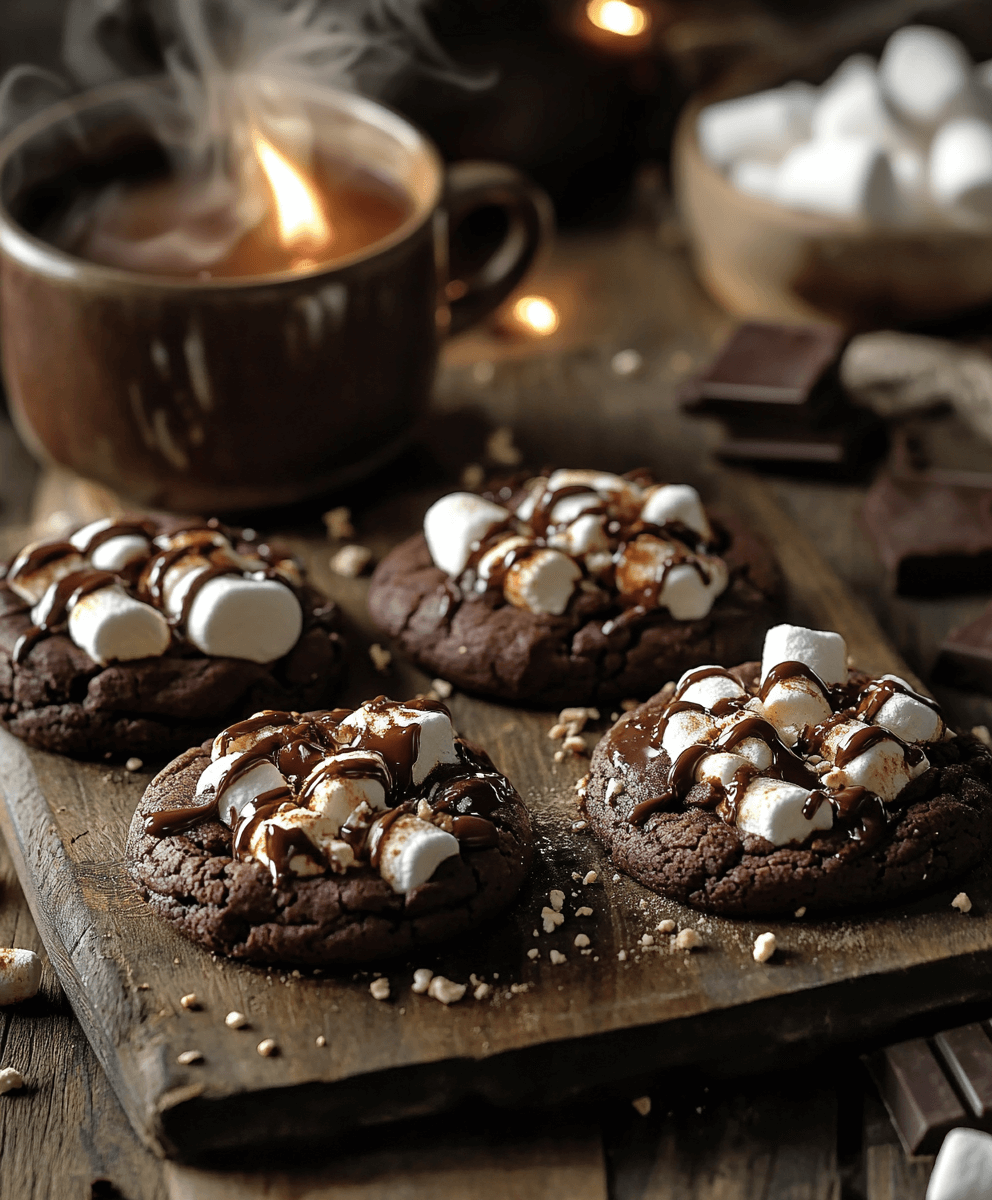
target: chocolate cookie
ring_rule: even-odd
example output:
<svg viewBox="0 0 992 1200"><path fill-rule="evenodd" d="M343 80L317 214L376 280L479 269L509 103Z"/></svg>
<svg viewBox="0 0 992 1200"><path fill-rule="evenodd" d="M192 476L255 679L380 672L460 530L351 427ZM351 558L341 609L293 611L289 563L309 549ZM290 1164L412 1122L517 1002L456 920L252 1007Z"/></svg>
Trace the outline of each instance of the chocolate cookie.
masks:
<svg viewBox="0 0 992 1200"><path fill-rule="evenodd" d="M34 746L83 758L165 757L201 740L220 725L266 706L305 709L332 700L344 672L344 650L337 607L305 583L295 562L278 548L204 521L137 517L93 523L66 540L33 544L0 571L0 715L10 731Z"/></svg>
<svg viewBox="0 0 992 1200"><path fill-rule="evenodd" d="M559 471L491 499L461 492L443 498L426 514L425 532L399 545L380 564L372 578L368 604L375 622L424 668L466 690L515 702L553 708L582 703L614 704L627 697L646 697L664 682L703 660L728 664L757 654L764 631L777 615L781 592L780 573L767 547L734 518L708 516L693 489L681 485L653 486L642 472L632 479L594 471Z"/></svg>
<svg viewBox="0 0 992 1200"><path fill-rule="evenodd" d="M992 755L976 738L947 731L934 704L891 675L877 680L843 667L827 671L816 638L837 638L836 659L843 665L846 649L838 636L780 626L770 632L763 665L748 663L728 671L713 667L698 668L619 720L596 748L584 793L589 822L619 868L660 893L699 909L729 916L788 915L803 907L812 914L894 900L940 887L976 864L992 845Z"/></svg>
<svg viewBox="0 0 992 1200"><path fill-rule="evenodd" d="M481 750L458 738L442 703L422 699L399 704L380 697L358 709L305 713L264 712L174 759L150 784L132 821L126 851L129 870L150 905L186 936L213 951L252 961L325 965L366 961L412 951L470 929L510 904L529 868L532 847L528 814L516 792Z"/></svg>

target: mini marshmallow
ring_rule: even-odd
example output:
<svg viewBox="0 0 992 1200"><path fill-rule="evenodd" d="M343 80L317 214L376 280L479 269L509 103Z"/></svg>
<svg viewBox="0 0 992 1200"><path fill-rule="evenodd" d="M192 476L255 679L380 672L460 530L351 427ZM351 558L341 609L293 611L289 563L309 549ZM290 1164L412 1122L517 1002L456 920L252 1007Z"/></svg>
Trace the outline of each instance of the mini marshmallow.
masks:
<svg viewBox="0 0 992 1200"><path fill-rule="evenodd" d="M40 986L41 974L41 960L34 952L24 949L0 949L0 1006L17 1003L29 999L37 994Z"/></svg>
<svg viewBox="0 0 992 1200"><path fill-rule="evenodd" d="M816 90L807 84L794 82L785 86L709 105L700 112L697 125L697 134L701 151L706 159L717 167L724 168L738 158L755 158L776 160L791 147L808 136L812 112L815 104Z"/></svg>
<svg viewBox="0 0 992 1200"><path fill-rule="evenodd" d="M571 557L552 549L543 549L512 567L507 574L504 586L504 596L515 607L541 614L560 615L565 611L571 598L575 584L581 577L581 570Z"/></svg>
<svg viewBox="0 0 992 1200"><path fill-rule="evenodd" d="M151 545L148 539L140 535L132 534L123 534L109 539L95 547L90 556L91 565L98 570L120 571L131 563L147 557L151 551ZM115 518L105 518L86 525L70 537L70 541L82 554L92 537L116 524Z"/></svg>
<svg viewBox="0 0 992 1200"><path fill-rule="evenodd" d="M692 486L677 484L661 485L650 490L642 508L641 517L645 523L662 525L668 522L680 522L699 534L704 541L712 539L712 531L698 493Z"/></svg>
<svg viewBox="0 0 992 1200"><path fill-rule="evenodd" d="M778 846L805 841L814 831L831 829L834 815L829 804L821 803L810 820L803 815L803 808L810 794L808 790L783 780L759 777L749 785L738 808L737 825L744 832L760 836Z"/></svg>
<svg viewBox="0 0 992 1200"><path fill-rule="evenodd" d="M776 175L775 198L780 204L800 210L843 219L866 219L878 224L891 223L898 212L898 197L888 158L883 149L870 139L849 137L817 140L795 147L783 160Z"/></svg>
<svg viewBox="0 0 992 1200"><path fill-rule="evenodd" d="M378 749L375 743L379 739L385 740L395 735L397 729L406 730L408 737L417 737L418 752L411 771L412 783L418 787L439 764L456 764L459 760L454 741L454 731L449 717L445 712L432 709L411 708L395 702L384 709L371 709L367 706L360 707L342 721L338 727L339 735L345 735L351 729L356 733L354 747L360 744L364 750Z"/></svg>
<svg viewBox="0 0 992 1200"><path fill-rule="evenodd" d="M639 486L613 473L587 469L558 469L550 476L547 486L548 491L554 493L568 487L579 486L590 487L602 500L608 500L618 495L635 494L640 492Z"/></svg>
<svg viewBox="0 0 992 1200"><path fill-rule="evenodd" d="M821 89L820 98L812 115L811 126L814 139L824 138L865 137L881 146L886 143L892 132L892 122L883 94L874 61L868 55L856 54L847 59Z"/></svg>
<svg viewBox="0 0 992 1200"><path fill-rule="evenodd" d="M766 634L763 651L761 677L763 681L774 666L787 661L798 661L810 668L828 687L846 682L848 673L847 664L847 648L843 638L835 632L814 630L787 624L780 624L769 629Z"/></svg>
<svg viewBox="0 0 992 1200"><path fill-rule="evenodd" d="M266 845L270 831L277 828L289 832L302 831L311 847L297 850L290 855L285 865L292 874L302 878L322 874L325 868L319 857L323 841L330 841L332 836L323 818L307 809L299 808L289 808L259 823L251 835L249 850L251 856L268 869L272 869L272 861L267 854Z"/></svg>
<svg viewBox="0 0 992 1200"><path fill-rule="evenodd" d="M603 515L589 514L577 517L561 532L553 534L547 539L551 547L574 556L581 556L587 553L608 551L609 543L604 527Z"/></svg>
<svg viewBox="0 0 992 1200"><path fill-rule="evenodd" d="M704 580L697 569L689 564L677 564L668 573L659 598L659 606L667 608L673 618L677 620L696 620L706 616L710 611L715 600L725 589L729 581L729 575L722 559L708 556L698 556L708 578Z"/></svg>
<svg viewBox="0 0 992 1200"><path fill-rule="evenodd" d="M501 566L506 558L512 551L521 549L533 544L532 538L516 535L508 535L485 553L478 562L477 571L479 582L484 585L491 578L494 571ZM477 590L484 591L485 586L479 586Z"/></svg>
<svg viewBox="0 0 992 1200"><path fill-rule="evenodd" d="M772 763L772 752L766 741L759 737L747 737L733 746L733 753L744 757L760 771L766 770ZM743 721L755 716L766 718L767 714L760 709L760 705L749 705L744 709L733 713L718 722L721 738L733 727Z"/></svg>
<svg viewBox="0 0 992 1200"><path fill-rule="evenodd" d="M935 1161L926 1193L926 1200L985 1200L992 1195L992 1135L983 1131L956 1127L950 1131L945 1138Z"/></svg>
<svg viewBox="0 0 992 1200"><path fill-rule="evenodd" d="M662 747L673 763L680 753L689 746L701 742L708 742L712 740L711 734L719 728L716 720L708 713L689 710L675 713L668 720L662 739Z"/></svg>
<svg viewBox="0 0 992 1200"><path fill-rule="evenodd" d="M68 632L73 642L87 653L96 662L104 666L113 661L123 662L162 655L169 646L171 634L167 621L158 610L133 598L119 586L111 585L82 596L72 607L68 619Z"/></svg>
<svg viewBox="0 0 992 1200"><path fill-rule="evenodd" d="M602 497L597 493L579 493L566 496L556 502L550 512L550 521L555 526L567 525L577 519L583 512L601 505L603 501Z"/></svg>
<svg viewBox="0 0 992 1200"><path fill-rule="evenodd" d="M406 815L395 820L384 833L380 847L379 871L396 893L405 894L429 880L442 861L458 855L460 850L457 839L431 823L412 815Z"/></svg>
<svg viewBox="0 0 992 1200"><path fill-rule="evenodd" d="M475 548L490 532L509 518L509 510L471 493L460 492L444 496L431 506L424 518L424 534L434 563L450 576L457 577L465 568Z"/></svg>
<svg viewBox="0 0 992 1200"><path fill-rule="evenodd" d="M711 708L718 701L725 698L736 699L744 698L746 691L736 679L722 674L706 676L681 691L683 682L696 671L708 669L708 665L687 671L678 682L676 690L681 700L699 704L706 708Z"/></svg>
<svg viewBox="0 0 992 1200"><path fill-rule="evenodd" d="M914 768L906 763L903 749L897 742L886 740L871 746L855 758L842 769L837 767L823 778L828 787L861 786L876 794L885 804L893 801L907 784L930 766L926 757ZM829 730L823 741L823 755L833 760L855 734L870 727L859 721L847 721Z"/></svg>
<svg viewBox="0 0 992 1200"><path fill-rule="evenodd" d="M62 557L56 559L29 573L17 569L18 560L26 559L30 553L46 543L40 541L31 543L24 547L13 562L5 580L9 588L22 599L34 604L40 601L50 587L69 574L87 568L87 561L79 554L69 553Z"/></svg>
<svg viewBox="0 0 992 1200"><path fill-rule="evenodd" d="M938 203L955 210L963 216L985 220L992 220L992 123L975 117L966 117L948 122L939 129L931 145L929 164L929 180L931 192Z"/></svg>
<svg viewBox="0 0 992 1200"><path fill-rule="evenodd" d="M735 775L743 768L753 766L747 758L735 753L717 752L706 756L696 765L695 776L696 781L702 783L710 783L720 786L726 786L733 782Z"/></svg>
<svg viewBox="0 0 992 1200"><path fill-rule="evenodd" d="M245 807L265 792L286 786L286 780L272 763L262 760L235 779L222 793L218 813L221 821L233 828ZM242 755L235 753L213 760L202 773L197 783L196 794L199 798L208 791L216 788L228 770Z"/></svg>
<svg viewBox="0 0 992 1200"><path fill-rule="evenodd" d="M815 683L802 676L795 676L777 683L770 688L762 704L765 715L780 733L787 744L792 745L805 726L815 726L829 718L832 711L829 703Z"/></svg>
<svg viewBox="0 0 992 1200"><path fill-rule="evenodd" d="M764 199L774 200L777 174L777 164L754 159L744 159L733 164L729 173L730 182L738 191Z"/></svg>
<svg viewBox="0 0 992 1200"><path fill-rule="evenodd" d="M971 59L966 49L952 34L937 28L916 25L903 27L891 36L885 46L878 68L880 83L889 102L907 119L926 125L937 122L954 100L969 86L972 69Z"/></svg>
<svg viewBox="0 0 992 1200"><path fill-rule="evenodd" d="M242 754L253 746L259 741L270 736L283 726L265 725L260 728L228 739L225 731L217 735L212 743L211 758L215 761L224 755L235 756ZM249 720L255 720L271 714L271 710L264 710L252 714Z"/></svg>
<svg viewBox="0 0 992 1200"><path fill-rule="evenodd" d="M350 761L367 759L367 751L345 751L318 765L311 776L304 784L304 792L312 778L317 780L307 807L326 819L330 831L336 835L353 810L363 803L374 811L383 811L387 808L385 788L378 779L366 777L359 778L329 773L326 768L326 762L337 762L345 765Z"/></svg>
<svg viewBox="0 0 992 1200"><path fill-rule="evenodd" d="M294 593L283 584L273 580L244 578L239 576L220 576L207 581L194 597L186 622L186 634L190 643L207 655L242 659L258 663L269 663L288 653L296 643L302 630L302 610Z"/></svg>
<svg viewBox="0 0 992 1200"><path fill-rule="evenodd" d="M888 730L908 743L921 743L939 740L943 733L944 724L939 714L931 707L904 693L897 693L884 703L871 722ZM893 675L883 675L881 681L892 680L909 688L907 682Z"/></svg>

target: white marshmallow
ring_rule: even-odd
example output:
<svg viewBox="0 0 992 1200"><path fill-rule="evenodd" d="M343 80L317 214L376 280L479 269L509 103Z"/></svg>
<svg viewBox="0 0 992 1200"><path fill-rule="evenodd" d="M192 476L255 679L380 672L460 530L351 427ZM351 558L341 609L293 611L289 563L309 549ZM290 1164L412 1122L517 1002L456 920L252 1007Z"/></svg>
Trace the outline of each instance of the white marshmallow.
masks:
<svg viewBox="0 0 992 1200"><path fill-rule="evenodd" d="M790 151L780 165L776 176L775 199L787 207L843 219L865 219L878 224L891 223L898 213L898 197L889 161L883 149L870 139L849 137L817 140L801 145Z"/></svg>
<svg viewBox="0 0 992 1200"><path fill-rule="evenodd" d="M602 499L607 500L619 494L635 494L640 491L639 486L613 473L587 469L558 469L549 477L547 489L553 493L567 487L578 486L590 487Z"/></svg>
<svg viewBox="0 0 992 1200"><path fill-rule="evenodd" d="M220 657L231 657L261 663L271 662L285 655L296 644L302 630L302 611L298 600L289 588L275 580L249 579L238 576L220 576L207 581L194 598L186 622L186 634L189 641L205 654Z"/></svg>
<svg viewBox="0 0 992 1200"><path fill-rule="evenodd" d="M243 773L224 789L220 799L219 820L233 828L244 808L265 792L286 786L286 780L271 762L263 760ZM196 795L200 796L216 788L227 771L242 756L236 752L215 760L203 771L197 784Z"/></svg>
<svg viewBox="0 0 992 1200"><path fill-rule="evenodd" d="M510 552L533 544L531 538L515 535L509 535L504 539L500 541L483 555L478 562L477 571L478 579L476 588L480 591L485 591L485 585L492 576L493 572L500 566Z"/></svg>
<svg viewBox="0 0 992 1200"><path fill-rule="evenodd" d="M514 511L519 520L529 522L534 512L538 499L544 494L548 480L544 477L535 477L526 484L527 491L525 497L517 506Z"/></svg>
<svg viewBox="0 0 992 1200"><path fill-rule="evenodd" d="M688 564L678 564L669 571L659 598L659 606L666 607L675 620L696 620L706 616L710 611L715 600L726 588L729 578L725 563L719 558L707 556L698 556L708 578L704 580L697 569Z"/></svg>
<svg viewBox="0 0 992 1200"><path fill-rule="evenodd" d="M906 763L902 747L894 741L885 740L870 747L855 758L843 769L836 767L823 780L828 787L861 786L878 795L885 804L893 801L907 784L929 767L926 757L917 767L911 767ZM823 751L827 757L834 759L856 733L869 727L858 720L842 723L830 730L823 740Z"/></svg>
<svg viewBox="0 0 992 1200"><path fill-rule="evenodd" d="M434 563L450 576L457 577L465 568L474 549L492 530L509 518L509 510L476 495L462 492L444 496L431 506L424 517L424 534Z"/></svg>
<svg viewBox="0 0 992 1200"><path fill-rule="evenodd" d="M543 549L512 567L507 574L504 586L504 595L509 602L516 607L541 614L560 615L565 611L574 590L574 585L581 577L581 570L571 557L552 549Z"/></svg>
<svg viewBox="0 0 992 1200"><path fill-rule="evenodd" d="M602 515L588 514L575 519L562 532L553 534L548 539L550 546L574 556L581 556L587 553L608 551L609 542L604 529L604 521Z"/></svg>
<svg viewBox="0 0 992 1200"><path fill-rule="evenodd" d="M728 698L739 699L746 695L745 690L737 680L722 674L707 676L692 684L683 692L680 691L685 680L696 671L708 669L706 665L686 672L678 682L676 690L681 700L699 704L706 708L711 708L718 700Z"/></svg>
<svg viewBox="0 0 992 1200"><path fill-rule="evenodd" d="M992 1135L982 1131L956 1127L947 1134L936 1158L926 1193L926 1200L987 1200L992 1194Z"/></svg>
<svg viewBox="0 0 992 1200"><path fill-rule="evenodd" d="M0 949L0 1006L17 1003L29 999L37 994L40 986L41 974L41 960L34 952L24 949Z"/></svg>
<svg viewBox="0 0 992 1200"><path fill-rule="evenodd" d="M821 803L811 820L803 816L803 808L810 794L808 790L783 780L759 777L749 785L738 808L737 826L745 832L763 837L777 846L804 841L815 831L831 829L834 815L829 804Z"/></svg>
<svg viewBox="0 0 992 1200"><path fill-rule="evenodd" d="M50 587L69 574L87 568L87 561L79 554L68 554L49 563L29 573L15 570L18 560L46 543L39 541L26 545L12 564L6 579L7 585L22 599L34 604L41 600Z"/></svg>
<svg viewBox="0 0 992 1200"><path fill-rule="evenodd" d="M323 764L319 764L310 778L318 779L308 804L310 809L324 818L331 833L335 835L340 832L341 827L355 809L364 802L372 811L383 811L387 808L385 789L378 779L366 777L352 777L327 773ZM333 755L328 761L346 763L349 759L366 758L368 754L364 750ZM310 779L303 784L305 792Z"/></svg>
<svg viewBox="0 0 992 1200"><path fill-rule="evenodd" d="M929 179L931 192L937 202L956 211L963 217L984 221L992 220L992 124L975 117L966 117L948 122L940 128L932 142L929 163Z"/></svg>
<svg viewBox="0 0 992 1200"><path fill-rule="evenodd" d="M95 569L102 570L119 571L131 563L148 556L151 551L151 545L148 539L140 535L130 534L123 534L106 541L95 547L90 557L90 562ZM94 535L102 532L116 523L116 518L104 518L85 526L70 537L71 542L82 554Z"/></svg>
<svg viewBox="0 0 992 1200"><path fill-rule="evenodd" d="M398 729L405 729L410 737L418 736L418 753L411 770L412 783L418 787L437 765L458 763L459 759L454 740L454 730L447 714L439 710L410 708L399 703L392 703L384 710L370 710L368 706L360 707L342 721L338 727L339 736L353 730L356 737L349 748L376 749L376 740L390 737Z"/></svg>
<svg viewBox="0 0 992 1200"><path fill-rule="evenodd" d="M828 687L847 682L847 648L843 638L835 632L814 630L787 624L780 624L769 629L766 634L763 651L761 676L763 680L774 666L787 661L798 661L811 669Z"/></svg>
<svg viewBox="0 0 992 1200"><path fill-rule="evenodd" d="M778 167L777 164L755 159L744 159L732 164L729 175L730 181L735 188L743 193L765 199L774 200Z"/></svg>
<svg viewBox="0 0 992 1200"><path fill-rule="evenodd" d="M703 154L713 165L724 168L738 158L777 159L791 147L808 136L817 91L808 84L794 82L785 86L709 105L700 112L697 125L697 136Z"/></svg>
<svg viewBox="0 0 992 1200"><path fill-rule="evenodd" d="M642 520L650 524L662 525L667 522L680 522L696 532L704 540L712 539L712 531L698 492L689 485L669 484L650 489L641 511Z"/></svg>
<svg viewBox="0 0 992 1200"><path fill-rule="evenodd" d="M597 493L580 493L564 497L556 502L551 509L550 516L551 523L556 526L566 525L574 521L586 510L600 506L604 499Z"/></svg>
<svg viewBox="0 0 992 1200"><path fill-rule="evenodd" d="M880 146L886 143L892 132L892 121L882 91L874 61L868 55L859 54L849 57L823 86L818 103L812 115L811 126L814 139L825 138L863 137L873 140Z"/></svg>
<svg viewBox="0 0 992 1200"><path fill-rule="evenodd" d="M752 765L747 758L735 753L717 752L706 756L697 765L695 772L696 781L715 784L721 786L726 786L733 782L735 776L741 769Z"/></svg>
<svg viewBox="0 0 992 1200"><path fill-rule="evenodd" d="M395 820L384 833L381 845L379 869L382 876L397 893L405 894L429 880L443 860L459 855L460 848L457 839L431 823L412 815L406 815Z"/></svg>
<svg viewBox="0 0 992 1200"><path fill-rule="evenodd" d="M749 737L733 745L733 753L744 757L761 772L772 765L772 752L766 741L759 737ZM753 701L744 709L731 714L719 721L719 726L721 737L734 726L752 717L767 717L759 705Z"/></svg>
<svg viewBox="0 0 992 1200"><path fill-rule="evenodd" d="M673 763L684 749L694 744L713 740L711 735L718 727L716 720L708 713L690 710L675 713L669 719L662 738L662 747Z"/></svg>
<svg viewBox="0 0 992 1200"><path fill-rule="evenodd" d="M944 724L938 712L906 693L898 693L885 702L871 722L888 730L908 743L920 743L938 740L944 732ZM907 682L893 675L884 675L881 680L893 680L909 688Z"/></svg>
<svg viewBox="0 0 992 1200"><path fill-rule="evenodd" d="M904 117L922 124L935 123L970 82L972 67L971 59L963 45L951 34L943 30L926 26L907 26L893 33L886 44L879 65L879 79L889 101Z"/></svg>
<svg viewBox="0 0 992 1200"><path fill-rule="evenodd" d="M814 726L829 718L832 711L829 703L815 683L801 676L796 676L777 683L770 689L762 705L767 718L779 732L788 745L793 745L805 725Z"/></svg>
<svg viewBox="0 0 992 1200"><path fill-rule="evenodd" d="M85 595L73 605L68 617L68 632L73 642L87 653L96 662L104 666L113 661L123 662L162 655L168 647L171 635L168 623L158 610L133 598L118 585L110 585Z"/></svg>

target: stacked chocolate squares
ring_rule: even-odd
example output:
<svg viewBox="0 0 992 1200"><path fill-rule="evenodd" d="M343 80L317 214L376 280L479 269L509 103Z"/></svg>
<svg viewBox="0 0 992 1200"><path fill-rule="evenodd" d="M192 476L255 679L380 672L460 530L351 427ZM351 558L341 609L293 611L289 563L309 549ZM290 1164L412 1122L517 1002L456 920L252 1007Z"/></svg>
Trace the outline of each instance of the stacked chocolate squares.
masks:
<svg viewBox="0 0 992 1200"><path fill-rule="evenodd" d="M724 437L715 453L727 463L846 479L859 474L884 451L885 439L882 423L868 410L850 403L839 383L836 365L847 336L838 328L827 324L798 326L750 322L738 327L708 368L688 384L682 395L685 412L719 418L724 427Z"/></svg>

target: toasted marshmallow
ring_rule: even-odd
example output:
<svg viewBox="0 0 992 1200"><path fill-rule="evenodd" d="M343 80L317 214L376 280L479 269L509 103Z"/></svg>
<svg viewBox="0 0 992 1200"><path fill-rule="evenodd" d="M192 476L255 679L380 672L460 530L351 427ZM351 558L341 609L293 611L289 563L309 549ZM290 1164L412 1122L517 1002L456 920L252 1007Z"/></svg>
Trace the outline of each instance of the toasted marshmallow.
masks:
<svg viewBox="0 0 992 1200"><path fill-rule="evenodd" d="M385 708L373 708L364 704L343 720L338 727L339 736L345 737L350 729L356 735L352 747L379 751L389 757L385 743L400 730L408 737L417 739L417 755L411 767L411 779L414 786L419 786L436 767L443 764L453 764L459 761L454 739L454 731L448 714L439 710L412 708L396 702Z"/></svg>
<svg viewBox="0 0 992 1200"><path fill-rule="evenodd" d="M90 556L91 565L98 570L120 571L128 565L147 557L151 551L151 542L143 536L131 534L123 534L109 539L95 547ZM71 542L82 554L92 538L116 523L114 518L105 518L86 525L70 537Z"/></svg>
<svg viewBox="0 0 992 1200"><path fill-rule="evenodd" d="M41 960L34 952L25 949L11 948L0 949L0 1006L17 1003L31 998L38 993L41 977Z"/></svg>
<svg viewBox="0 0 992 1200"><path fill-rule="evenodd" d="M897 693L885 702L872 720L872 724L878 725L895 734L907 743L921 743L939 740L944 734L944 722L934 709L907 694ZM893 680L908 688L907 682L893 675L884 675L881 680Z"/></svg>
<svg viewBox="0 0 992 1200"><path fill-rule="evenodd" d="M781 681L773 685L764 700L762 706L767 719L773 724L787 744L792 745L805 726L814 726L829 718L832 711L829 703L817 685L812 681L802 676L796 676Z"/></svg>
<svg viewBox="0 0 992 1200"><path fill-rule="evenodd" d="M324 818L331 833L336 835L353 811L364 802L372 811L384 811L387 807L385 790L379 779L368 777L352 777L330 773L326 768L326 762L338 762L346 766L349 760L368 758L365 751L346 752L336 755L317 766L311 776L304 784L303 791L307 791L311 779L317 779L307 807Z"/></svg>
<svg viewBox="0 0 992 1200"><path fill-rule="evenodd" d="M603 500L609 500L615 497L637 495L641 492L638 485L613 473L587 469L559 469L552 473L548 481L547 488L549 492L553 493L569 487L580 486L589 487Z"/></svg>
<svg viewBox="0 0 992 1200"><path fill-rule="evenodd" d="M429 880L442 862L459 854L459 843L454 836L413 815L405 815L393 822L384 833L380 848L379 871L396 893L405 894Z"/></svg>
<svg viewBox="0 0 992 1200"><path fill-rule="evenodd" d="M733 782L734 778L741 769L752 765L747 758L735 753L717 752L706 756L697 765L695 772L696 781L702 783L710 783L721 786L726 786Z"/></svg>
<svg viewBox="0 0 992 1200"><path fill-rule="evenodd" d="M298 848L289 857L285 865L293 876L303 878L322 874L325 868L321 853L323 841L331 842L332 836L323 818L307 809L289 807L258 824L252 833L249 845L249 854L269 870L273 865L266 848L270 833L274 828L289 832L302 831L309 844L307 848Z"/></svg>
<svg viewBox="0 0 992 1200"><path fill-rule="evenodd" d="M18 566L20 560L26 560L30 553L46 543L39 541L28 544L22 549L12 564L5 581L10 589L22 599L34 604L40 601L50 587L69 574L86 568L88 562L79 554L68 553L30 572L26 572Z"/></svg>
<svg viewBox="0 0 992 1200"><path fill-rule="evenodd" d="M226 755L240 755L253 746L259 741L269 736L283 726L267 725L255 730L251 731L230 739L225 738L226 730L217 735L212 743L211 756L214 761ZM266 710L253 713L249 719L252 720L266 716Z"/></svg>
<svg viewBox="0 0 992 1200"><path fill-rule="evenodd" d="M930 766L926 757L914 768L906 763L902 748L897 742L885 740L869 747L843 768L835 767L823 780L828 787L861 786L878 795L883 802L888 803L894 800L906 785ZM842 723L831 729L823 740L823 749L826 756L833 760L856 733L869 727L858 720Z"/></svg>
<svg viewBox="0 0 992 1200"><path fill-rule="evenodd" d="M971 59L965 47L952 34L934 27L911 25L898 30L888 39L879 63L879 78L887 99L901 115L919 124L930 125L938 121L960 94L969 86L972 69Z"/></svg>
<svg viewBox="0 0 992 1200"><path fill-rule="evenodd" d="M573 522L583 513L592 508L600 507L604 499L597 493L579 493L564 497L556 502L553 506L550 513L550 523L554 526L559 527Z"/></svg>
<svg viewBox="0 0 992 1200"><path fill-rule="evenodd" d="M712 735L718 728L718 722L708 713L689 710L676 713L669 718L662 739L662 746L673 763L679 754L690 745L713 740Z"/></svg>
<svg viewBox="0 0 992 1200"><path fill-rule="evenodd" d="M275 580L249 579L238 576L220 576L207 581L195 596L186 620L186 634L190 642L205 654L220 657L231 657L261 663L268 663L282 657L296 644L302 629L302 611L298 600L289 588Z"/></svg>
<svg viewBox="0 0 992 1200"><path fill-rule="evenodd" d="M537 614L561 615L567 607L573 593L575 584L581 577L581 570L572 558L553 549L543 549L512 567L507 574L504 586L504 596L516 608L527 609Z"/></svg>
<svg viewBox="0 0 992 1200"><path fill-rule="evenodd" d="M712 538L712 531L697 490L687 485L669 484L652 488L648 493L641 512L642 520L650 524L662 525L668 522L680 522L699 534L702 540L707 541Z"/></svg>
<svg viewBox="0 0 992 1200"><path fill-rule="evenodd" d="M992 123L975 117L966 117L948 122L939 129L930 147L929 174L930 189L937 202L957 212L963 217L987 221L992 218Z"/></svg>
<svg viewBox="0 0 992 1200"><path fill-rule="evenodd" d="M509 518L509 510L471 493L460 492L447 495L438 500L427 512L424 519L424 534L434 563L450 576L457 577L465 568L474 550L490 532Z"/></svg>
<svg viewBox="0 0 992 1200"><path fill-rule="evenodd" d="M515 551L533 544L532 539L518 535L508 535L485 553L478 562L477 573L480 583L485 584L490 580L493 574L505 561L508 555ZM479 590L486 590L482 585Z"/></svg>
<svg viewBox="0 0 992 1200"><path fill-rule="evenodd" d="M716 598L726 589L729 579L726 566L722 559L710 556L698 556L707 577L703 578L698 570L690 564L676 564L668 573L659 598L659 606L666 607L676 620L695 620L704 617L709 613Z"/></svg>
<svg viewBox="0 0 992 1200"><path fill-rule="evenodd" d="M680 691L685 680L697 671L708 669L708 665L698 668L694 668L684 674L678 682L676 690L681 700L699 704L706 708L710 708L721 699L740 699L746 695L746 691L736 679L722 674L706 676L689 686L684 692Z"/></svg>
<svg viewBox="0 0 992 1200"><path fill-rule="evenodd" d="M808 820L802 813L810 794L808 790L783 780L759 777L749 785L738 807L737 826L745 832L762 837L777 846L804 842L814 831L831 829L833 822L833 814L829 804L821 803L812 818Z"/></svg>
<svg viewBox="0 0 992 1200"><path fill-rule="evenodd" d="M767 630L764 643L761 678L765 678L774 666L787 661L798 661L807 666L829 687L846 682L847 678L847 648L843 638L838 633L814 630L787 624L781 624Z"/></svg>
<svg viewBox="0 0 992 1200"><path fill-rule="evenodd" d="M766 741L759 737L747 737L733 746L733 753L744 757L760 771L767 769L772 763L772 752ZM746 709L735 712L720 720L718 724L721 737L737 724L754 716L768 718L760 707L751 703Z"/></svg>
<svg viewBox="0 0 992 1200"><path fill-rule="evenodd" d="M286 786L286 780L274 765L266 760L262 760L246 771L225 788L220 799L219 820L233 828L243 809L260 795L277 788ZM229 769L242 756L234 752L211 762L202 773L197 784L196 795L200 796L216 788Z"/></svg>
<svg viewBox="0 0 992 1200"><path fill-rule="evenodd" d="M158 610L133 598L117 585L111 585L82 596L72 607L68 617L68 631L70 638L96 662L104 666L113 661L129 661L162 655L169 646L171 635L168 623Z"/></svg>
<svg viewBox="0 0 992 1200"><path fill-rule="evenodd" d="M849 137L815 140L796 147L782 161L776 176L775 197L780 204L804 211L845 219L863 218L878 224L894 222L899 209L898 195L889 160L883 148L870 139Z"/></svg>
<svg viewBox="0 0 992 1200"><path fill-rule="evenodd" d="M700 112L697 127L698 140L703 154L712 164L724 168L740 158L777 160L791 147L808 136L811 116L816 100L816 90L806 83L792 83L785 86L708 105Z"/></svg>
<svg viewBox="0 0 992 1200"><path fill-rule="evenodd" d="M605 532L603 516L595 514L579 515L562 531L551 535L548 540L551 547L577 557L590 553L607 552L609 548L609 542Z"/></svg>

